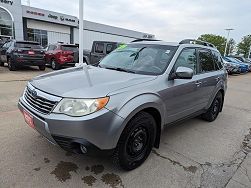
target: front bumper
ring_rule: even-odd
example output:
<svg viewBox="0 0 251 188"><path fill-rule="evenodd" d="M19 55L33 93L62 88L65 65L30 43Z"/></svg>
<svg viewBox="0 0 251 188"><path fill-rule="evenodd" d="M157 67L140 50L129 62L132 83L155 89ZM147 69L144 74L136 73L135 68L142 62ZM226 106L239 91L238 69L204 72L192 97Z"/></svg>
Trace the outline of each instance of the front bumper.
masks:
<svg viewBox="0 0 251 188"><path fill-rule="evenodd" d="M52 143L58 145L62 148L68 151L78 152L77 153L81 152L79 146L82 145L87 148L87 154L99 153L101 152L106 153L110 153L116 146L121 132L122 126L124 119L118 116L112 112L106 109L103 109L95 113L86 116L80 117L72 117L61 114L56 114L52 113L47 115L42 114L38 112L30 106L28 104L23 97L19 100L18 106L21 112L25 111L24 110L32 115L34 121L35 129Z"/></svg>

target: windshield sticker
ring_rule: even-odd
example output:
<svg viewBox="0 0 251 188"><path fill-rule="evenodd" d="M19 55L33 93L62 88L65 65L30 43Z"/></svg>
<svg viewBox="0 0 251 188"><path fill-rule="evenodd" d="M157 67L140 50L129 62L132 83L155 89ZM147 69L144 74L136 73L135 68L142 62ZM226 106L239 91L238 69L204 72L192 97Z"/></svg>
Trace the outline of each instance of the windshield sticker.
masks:
<svg viewBox="0 0 251 188"><path fill-rule="evenodd" d="M127 47L127 45L125 44L123 44L119 46L118 49L123 49Z"/></svg>
<svg viewBox="0 0 251 188"><path fill-rule="evenodd" d="M169 54L170 52L170 50L166 50L166 52L164 53Z"/></svg>

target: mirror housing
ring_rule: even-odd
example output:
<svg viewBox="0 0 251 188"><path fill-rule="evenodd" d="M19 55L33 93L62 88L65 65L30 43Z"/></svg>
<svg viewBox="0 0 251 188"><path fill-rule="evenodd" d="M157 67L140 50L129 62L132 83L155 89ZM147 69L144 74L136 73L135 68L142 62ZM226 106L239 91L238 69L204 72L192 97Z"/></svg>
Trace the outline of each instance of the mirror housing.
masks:
<svg viewBox="0 0 251 188"><path fill-rule="evenodd" d="M191 68L183 67L178 67L175 73L174 72L174 76L175 74L174 79L192 79L193 75L194 74L192 69Z"/></svg>

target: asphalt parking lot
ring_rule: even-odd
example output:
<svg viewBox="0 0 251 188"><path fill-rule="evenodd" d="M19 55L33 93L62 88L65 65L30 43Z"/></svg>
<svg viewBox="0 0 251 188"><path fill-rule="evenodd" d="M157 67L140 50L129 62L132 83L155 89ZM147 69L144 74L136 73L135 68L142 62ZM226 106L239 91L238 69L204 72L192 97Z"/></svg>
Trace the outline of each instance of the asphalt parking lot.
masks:
<svg viewBox="0 0 251 188"><path fill-rule="evenodd" d="M124 172L114 167L109 159L101 157L87 157L83 155L79 155L66 152L58 147L51 144L26 124L23 119L22 114L18 111L17 106L18 99L21 95L26 84L29 79L44 72L31 69L26 69L15 72L11 72L5 67L0 67L0 187L91 187L171 187L175 188L192 187L251 187L251 155L248 154L248 142L251 137L251 73L243 75L238 75L229 77L228 88L223 111L215 122L211 123L206 122L198 118L188 120L183 123L167 128L163 131L161 142L160 149L154 149L146 162L139 168L130 172ZM48 68L45 72L52 71Z"/></svg>

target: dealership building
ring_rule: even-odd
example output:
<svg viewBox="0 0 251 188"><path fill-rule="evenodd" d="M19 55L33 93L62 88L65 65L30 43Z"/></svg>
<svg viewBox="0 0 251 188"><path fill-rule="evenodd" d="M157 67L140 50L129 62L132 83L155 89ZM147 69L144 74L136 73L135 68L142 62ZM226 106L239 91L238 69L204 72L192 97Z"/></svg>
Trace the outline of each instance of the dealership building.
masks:
<svg viewBox="0 0 251 188"><path fill-rule="evenodd" d="M53 43L62 42L70 44L79 43L78 35L79 31L78 27L79 23L78 18L76 17L59 13L27 6L22 5L20 0L0 0L0 39L4 40L13 38L17 40L23 40L36 41L45 46ZM122 42L126 43L136 39L150 38L151 39L156 37L151 34L115 27L98 23L88 21L84 21L84 49L90 49L93 41L109 41Z"/></svg>

